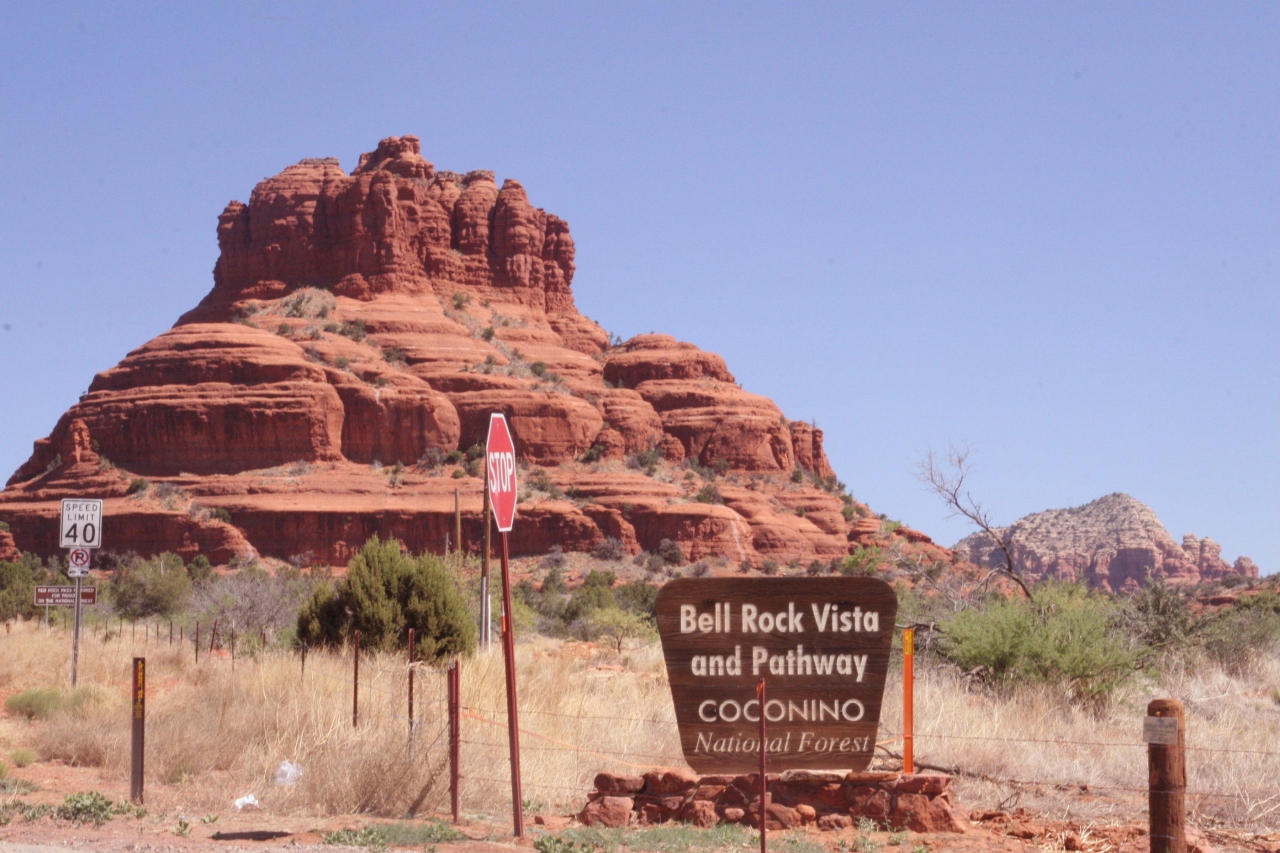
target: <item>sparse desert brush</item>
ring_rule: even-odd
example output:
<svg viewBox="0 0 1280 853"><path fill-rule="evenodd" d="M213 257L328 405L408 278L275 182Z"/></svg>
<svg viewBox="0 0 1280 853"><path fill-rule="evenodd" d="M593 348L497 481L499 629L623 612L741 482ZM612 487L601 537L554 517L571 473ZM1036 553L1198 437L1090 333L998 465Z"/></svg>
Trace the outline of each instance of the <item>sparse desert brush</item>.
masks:
<svg viewBox="0 0 1280 853"><path fill-rule="evenodd" d="M80 677L85 699L30 722L11 714L4 722L10 744L38 747L44 758L97 767L106 779L122 782L129 772L128 678L133 654L148 658L147 791L150 808L226 809L234 797L253 792L270 813L361 814L396 818L444 812L448 803L446 691L444 672L418 663L415 690L417 724L411 754L407 709L407 662L402 650L361 655L360 725L351 725L351 656L346 649L309 653L304 670L295 651L274 645L249 657L192 657L190 644L147 643L91 632L81 644ZM1273 781L1280 776L1280 722L1270 692L1280 681L1280 656L1261 649L1253 666L1234 673L1205 656L1171 660L1162 673L1135 678L1100 709L1051 682L994 689L926 656L917 661L915 757L922 768L959 769L958 798L964 808L993 808L1006 800L1079 820L1133 820L1145 805L1146 749L1141 742L1141 721L1150 698L1175 696L1187 703L1189 802L1192 818L1266 831L1280 825ZM517 647L524 795L562 814L579 809L598 771L630 773L683 763L659 645L637 639L619 655L609 646L553 640L525 633ZM495 643L495 652L462 660L462 811L505 821L509 802L503 661ZM26 621L0 637L0 681L10 693L53 687L66 695L70 636ZM883 706L879 768L895 768L901 730L901 679L896 669L891 672ZM297 784L275 786L275 770L287 759L304 768ZM621 584L606 589L617 598ZM553 582L550 594L565 596Z"/></svg>

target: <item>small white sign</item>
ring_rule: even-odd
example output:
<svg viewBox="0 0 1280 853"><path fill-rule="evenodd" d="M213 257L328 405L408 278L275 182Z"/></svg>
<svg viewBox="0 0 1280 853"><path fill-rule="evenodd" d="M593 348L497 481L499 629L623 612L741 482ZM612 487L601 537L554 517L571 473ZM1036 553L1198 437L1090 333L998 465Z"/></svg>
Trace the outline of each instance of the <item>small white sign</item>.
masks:
<svg viewBox="0 0 1280 853"><path fill-rule="evenodd" d="M99 499L63 499L61 503L61 548L100 548L102 539L102 515L103 501Z"/></svg>
<svg viewBox="0 0 1280 853"><path fill-rule="evenodd" d="M68 577L87 577L89 574L89 568L91 561L91 551L86 548L72 548L69 552Z"/></svg>
<svg viewBox="0 0 1280 853"><path fill-rule="evenodd" d="M1143 741L1150 744L1178 745L1178 720L1173 717L1165 717L1145 716L1143 726Z"/></svg>

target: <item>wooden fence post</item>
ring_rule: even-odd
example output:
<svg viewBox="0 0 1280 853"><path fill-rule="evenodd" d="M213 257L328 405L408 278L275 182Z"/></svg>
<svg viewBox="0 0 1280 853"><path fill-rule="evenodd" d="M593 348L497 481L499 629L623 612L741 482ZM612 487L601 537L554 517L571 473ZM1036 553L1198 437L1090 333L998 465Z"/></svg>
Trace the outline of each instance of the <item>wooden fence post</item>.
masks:
<svg viewBox="0 0 1280 853"><path fill-rule="evenodd" d="M359 678L360 640L361 635L359 630L355 630L353 637L353 711L352 715L353 727L358 727L358 700Z"/></svg>
<svg viewBox="0 0 1280 853"><path fill-rule="evenodd" d="M145 738L145 658L135 657L133 661L133 677L131 751L131 777L130 800L137 804L143 803Z"/></svg>
<svg viewBox="0 0 1280 853"><path fill-rule="evenodd" d="M1185 794L1186 780L1185 757L1185 717L1182 703L1172 699L1158 699L1150 702L1147 710L1148 720L1144 725L1144 740L1148 742L1150 845L1151 853L1186 853L1185 822ZM1173 720L1172 724L1162 721Z"/></svg>

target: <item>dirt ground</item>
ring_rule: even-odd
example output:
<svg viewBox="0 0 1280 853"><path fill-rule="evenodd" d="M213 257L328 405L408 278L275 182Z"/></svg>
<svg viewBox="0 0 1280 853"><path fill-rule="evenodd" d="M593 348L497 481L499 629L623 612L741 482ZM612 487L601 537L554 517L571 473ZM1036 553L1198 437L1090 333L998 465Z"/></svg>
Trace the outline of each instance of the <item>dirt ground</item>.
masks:
<svg viewBox="0 0 1280 853"><path fill-rule="evenodd" d="M341 829L358 829L378 822L363 816L316 817L304 815L276 815L250 808L240 812L232 808L216 814L186 813L181 804L181 791L165 787L152 794L143 817L118 815L101 826L72 824L46 816L29 823L16 814L8 825L0 827L0 851L7 853L51 853L56 850L81 849L119 853L158 853L195 850L252 851L259 853L359 849L324 843L323 833ZM1087 825L1017 808L1010 811L971 812L971 828L966 833L860 832L853 828L831 833L811 829L770 833L770 847L786 853L802 853L822 847L837 853L1051 853L1062 851L1097 853L1148 853L1145 821ZM528 819L526 839L512 838L510 824L472 815L458 827L467 838L425 847L438 853L491 853L532 849L536 837L560 832L577 824L570 815L537 815ZM35 783L40 789L20 797L21 802L56 806L70 793L95 790L118 802L127 798L127 785L103 776L97 768L70 767L51 762L41 762L10 770L10 779ZM1189 836L1189 853L1244 851L1251 853L1280 853L1280 834L1265 835L1194 829ZM677 844L646 841L642 827L627 834L637 843L621 842L623 849L672 851L709 849L695 839ZM186 821L186 835L180 834L180 820Z"/></svg>

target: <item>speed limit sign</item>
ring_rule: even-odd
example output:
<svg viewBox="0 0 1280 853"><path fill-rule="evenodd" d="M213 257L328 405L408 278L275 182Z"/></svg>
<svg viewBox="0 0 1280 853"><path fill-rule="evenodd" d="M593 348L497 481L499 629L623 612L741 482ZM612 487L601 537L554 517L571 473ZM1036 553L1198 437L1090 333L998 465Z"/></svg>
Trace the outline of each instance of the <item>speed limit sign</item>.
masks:
<svg viewBox="0 0 1280 853"><path fill-rule="evenodd" d="M103 501L99 499L62 499L61 534L60 543L62 548L100 548L102 539L102 513Z"/></svg>

